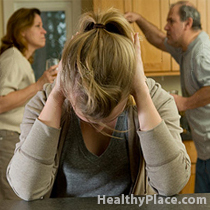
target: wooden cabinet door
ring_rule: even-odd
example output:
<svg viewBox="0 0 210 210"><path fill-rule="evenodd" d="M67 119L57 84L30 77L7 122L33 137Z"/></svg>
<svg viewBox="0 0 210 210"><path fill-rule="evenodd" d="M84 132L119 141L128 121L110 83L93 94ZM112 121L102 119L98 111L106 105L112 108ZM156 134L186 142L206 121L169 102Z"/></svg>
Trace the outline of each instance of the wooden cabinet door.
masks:
<svg viewBox="0 0 210 210"><path fill-rule="evenodd" d="M170 59L171 57L168 53L161 51L153 46L148 42L139 28L135 23L135 31L139 31L143 38L143 41L140 42L141 46L143 63L144 63L145 72L147 75L152 72L159 72L160 74L164 72L170 72L171 70L171 63ZM133 11L142 15L146 19L150 22L152 23L163 31L164 31L164 27L166 23L166 19L169 8L169 0L133 0Z"/></svg>
<svg viewBox="0 0 210 210"><path fill-rule="evenodd" d="M152 23L163 31L165 26L168 12L169 12L170 4L177 2L179 0L93 0L93 8L95 12L102 10L105 10L111 7L117 8L120 12L124 13L128 11L132 11L140 14ZM136 24L133 24L134 30L142 35L141 47L142 53L142 57L144 65L145 73L148 76L177 75L179 75L179 66L176 62L168 53L161 51L150 44L148 42L139 28ZM202 26L203 30L210 34L210 21L208 21L210 18L210 0L190 0L198 9L201 14L201 18Z"/></svg>
<svg viewBox="0 0 210 210"><path fill-rule="evenodd" d="M126 11L130 11L131 9L131 1L133 0L93 0L93 2L94 12L101 11L108 9L112 7L116 8L117 9L124 14Z"/></svg>
<svg viewBox="0 0 210 210"><path fill-rule="evenodd" d="M155 25L163 30L166 22L166 17L168 12L169 6L169 0L126 0L93 0L93 7L95 12L102 10L105 10L111 7L117 8L120 12L124 13L128 11L133 11L137 13L141 14L147 19ZM142 35L141 47L142 53L142 57L146 74L147 76L154 75L154 72L157 72L157 75L162 75L165 71L169 76L171 73L171 57L168 53L161 51L150 44L148 42L144 37L138 26L135 24L133 24L134 30Z"/></svg>

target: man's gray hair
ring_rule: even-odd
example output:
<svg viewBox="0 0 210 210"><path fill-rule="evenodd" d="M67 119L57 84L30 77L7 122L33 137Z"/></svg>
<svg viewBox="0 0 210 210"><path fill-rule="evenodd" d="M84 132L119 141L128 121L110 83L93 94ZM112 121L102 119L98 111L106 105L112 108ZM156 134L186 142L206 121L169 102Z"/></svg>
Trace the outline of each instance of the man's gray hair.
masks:
<svg viewBox="0 0 210 210"><path fill-rule="evenodd" d="M200 14L196 8L191 4L187 1L181 1L177 2L171 5L171 8L178 4L180 4L181 5L179 9L179 13L181 21L185 22L188 18L192 18L193 20L192 29L194 30L198 30L202 29L201 24L200 18Z"/></svg>

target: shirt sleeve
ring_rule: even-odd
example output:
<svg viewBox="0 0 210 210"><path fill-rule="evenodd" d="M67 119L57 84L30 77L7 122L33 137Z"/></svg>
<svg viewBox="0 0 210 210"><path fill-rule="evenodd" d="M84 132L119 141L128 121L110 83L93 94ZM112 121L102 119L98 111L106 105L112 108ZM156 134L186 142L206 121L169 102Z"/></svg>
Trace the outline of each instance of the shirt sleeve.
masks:
<svg viewBox="0 0 210 210"><path fill-rule="evenodd" d="M46 93L44 90L38 92L29 102L26 106L25 109L23 120L21 124L21 130L20 141L16 145L15 153L8 166L7 171L7 179L15 193L21 198L25 200L32 200L39 199L46 195L51 191L55 178L59 160L57 153L58 147L57 148L61 129L53 128L46 125L39 120L38 117L47 99L46 97Z"/></svg>
<svg viewBox="0 0 210 210"><path fill-rule="evenodd" d="M200 87L206 86L210 86L210 49L205 49L205 46L204 49L202 53L197 54L194 60L194 67L193 71L194 79L196 80Z"/></svg>
<svg viewBox="0 0 210 210"><path fill-rule="evenodd" d="M190 176L191 162L184 145L182 142L180 134L182 131L179 120L180 119L176 105L174 99L165 91L161 89L160 85L156 85L151 89L151 93L154 105L158 111L160 116L162 119L161 123L152 129L147 131L137 131L140 141L141 147L146 164L146 169L149 183L158 194L166 196L170 196L179 193L183 188L189 179ZM150 84L150 81L147 82Z"/></svg>

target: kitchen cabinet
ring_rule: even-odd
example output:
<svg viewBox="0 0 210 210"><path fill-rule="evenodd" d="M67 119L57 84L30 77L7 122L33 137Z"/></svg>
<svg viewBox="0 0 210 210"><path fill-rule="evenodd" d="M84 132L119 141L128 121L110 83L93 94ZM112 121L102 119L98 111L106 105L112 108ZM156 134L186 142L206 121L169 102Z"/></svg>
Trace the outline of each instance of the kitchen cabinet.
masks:
<svg viewBox="0 0 210 210"><path fill-rule="evenodd" d="M93 0L93 8L95 12L113 7L119 9L120 12L124 13L128 11L132 11L138 13L139 13L155 25L162 30L164 30L165 22L166 24L166 19L169 8L169 0L146 0L148 1L142 0L105 0L107 1L99 0ZM138 26L134 23L132 25L135 31L140 33L142 41L141 42L142 57L146 76L152 76L175 75L179 75L179 69L172 70L171 65L171 56L167 53L159 50L150 44L148 42L141 31Z"/></svg>
<svg viewBox="0 0 210 210"><path fill-rule="evenodd" d="M151 45L145 40L141 43L142 57L143 61L146 75L148 76L179 75L179 66L175 60L167 53L161 51L157 49ZM179 0L146 0L148 1L142 0L132 0L132 11L140 14L160 29L164 32L164 27L166 23L167 15L171 4L175 3ZM210 21L208 21L210 18L210 0L190 0L190 2L196 6L201 15L201 19L202 29L210 35ZM136 24L134 26L135 31L140 31L141 35L142 33Z"/></svg>
<svg viewBox="0 0 210 210"><path fill-rule="evenodd" d="M132 11L140 14L152 23L163 31L164 31L164 27L166 23L167 15L171 4L177 2L177 0L116 0L93 0L93 9L95 12L106 9L112 7L116 8L120 10L120 12L124 13L128 11ZM154 47L150 44L148 42L141 31L138 26L134 22L133 27L136 32L139 32L142 37L141 45L143 64L144 64L145 74L148 76L166 76L179 75L179 66L173 58L167 53L159 50ZM190 0L198 9L200 11L201 15L202 28L210 34L210 21L208 21L210 18L210 0Z"/></svg>
<svg viewBox="0 0 210 210"><path fill-rule="evenodd" d="M93 8L94 12L96 12L102 10L102 11L110 8L113 7L119 10L120 12L124 14L125 11L131 11L132 9L132 0L93 0Z"/></svg>
<svg viewBox="0 0 210 210"><path fill-rule="evenodd" d="M179 69L172 70L171 66L171 58L170 54L162 51L156 48L149 43L146 39L147 38L143 38L143 41L141 42L142 58L146 75L148 76L167 75L178 75L179 73ZM163 31L164 31L164 27L166 23L166 20L169 9L169 0L134 0L132 1L133 7L133 12L139 13L140 14L153 24ZM141 31L137 25L138 24L134 24L134 28L136 32L137 31L144 37L143 33Z"/></svg>
<svg viewBox="0 0 210 210"><path fill-rule="evenodd" d="M184 140L183 142L186 148L188 154L191 160L191 175L189 180L185 187L183 189L180 193L181 194L189 194L194 193L195 183L196 164L197 158L197 152L193 141L191 140Z"/></svg>

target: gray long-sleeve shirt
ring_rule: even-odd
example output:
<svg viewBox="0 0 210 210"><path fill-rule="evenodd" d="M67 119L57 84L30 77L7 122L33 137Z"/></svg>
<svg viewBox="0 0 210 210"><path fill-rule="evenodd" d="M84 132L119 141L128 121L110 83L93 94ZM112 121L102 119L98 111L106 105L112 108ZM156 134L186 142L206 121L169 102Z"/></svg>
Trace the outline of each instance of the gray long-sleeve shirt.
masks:
<svg viewBox="0 0 210 210"><path fill-rule="evenodd" d="M208 34L206 32L202 31L197 37L188 47L187 51L183 52L181 48L175 48L171 46L167 43L167 38L164 42L168 52L173 56L180 66L182 92L183 97L190 97L201 88L206 86L210 86L210 42ZM186 110L186 116L191 129L192 137L195 144L197 150L198 158L205 160L210 159L210 122L209 118L210 114L210 104L193 109Z"/></svg>
<svg viewBox="0 0 210 210"><path fill-rule="evenodd" d="M171 195L179 193L187 182L190 176L190 160L180 136L181 129L179 123L179 115L173 98L157 84L154 80L148 79L147 82L153 102L160 115L163 120L160 124L151 130L147 131L139 131L139 126L136 106L131 106L128 110L128 141L129 157L132 183L131 192L136 195L151 194L157 193L163 195ZM23 121L21 125L21 131L20 141L16 147L15 153L8 167L7 174L8 181L18 196L25 200L30 200L39 199L43 197L49 197L56 177L61 153L68 126L71 121L64 107L61 123L61 129L57 129L49 127L37 119L43 107L52 88L52 85L46 85L44 90L40 92L28 103L26 107Z"/></svg>

